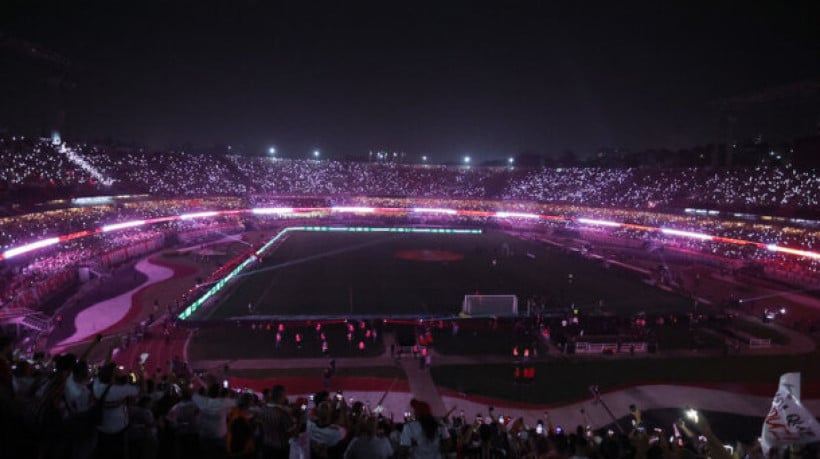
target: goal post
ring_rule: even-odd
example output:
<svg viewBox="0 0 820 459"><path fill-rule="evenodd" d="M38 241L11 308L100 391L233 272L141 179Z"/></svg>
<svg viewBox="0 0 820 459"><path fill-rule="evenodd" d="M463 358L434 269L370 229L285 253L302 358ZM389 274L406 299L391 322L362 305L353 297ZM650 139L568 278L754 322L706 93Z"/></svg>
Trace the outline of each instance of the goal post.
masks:
<svg viewBox="0 0 820 459"><path fill-rule="evenodd" d="M465 295L463 302L462 313L471 316L518 316L518 303L516 295Z"/></svg>

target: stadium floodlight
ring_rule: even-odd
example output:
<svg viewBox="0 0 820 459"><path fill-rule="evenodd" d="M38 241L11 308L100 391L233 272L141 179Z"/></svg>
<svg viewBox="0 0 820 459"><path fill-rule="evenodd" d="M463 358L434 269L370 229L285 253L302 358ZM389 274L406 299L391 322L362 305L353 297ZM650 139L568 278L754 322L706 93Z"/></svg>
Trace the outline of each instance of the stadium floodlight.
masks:
<svg viewBox="0 0 820 459"><path fill-rule="evenodd" d="M45 239L21 246L7 250L3 254L3 259L8 259L24 253L28 252L52 245L58 244L61 238L55 237L51 238Z"/></svg>
<svg viewBox="0 0 820 459"><path fill-rule="evenodd" d="M108 232L128 228L145 225L147 221L143 220L134 220L136 221L131 221L119 223L108 225L103 226L102 229L103 232Z"/></svg>
<svg viewBox="0 0 820 459"><path fill-rule="evenodd" d="M313 153L313 155L315 158L319 158L320 154L319 150L314 150Z"/></svg>
<svg viewBox="0 0 820 459"><path fill-rule="evenodd" d="M274 155L276 154L276 150L275 147L269 147L268 152L270 155Z"/></svg>
<svg viewBox="0 0 820 459"><path fill-rule="evenodd" d="M178 217L182 220L186 220L198 218L203 218L216 216L220 213L216 211L205 211L207 212L202 212L182 214Z"/></svg>
<svg viewBox="0 0 820 459"><path fill-rule="evenodd" d="M437 208L414 208L411 210L415 213L424 213L443 214L454 215L458 213L455 209Z"/></svg>
<svg viewBox="0 0 820 459"><path fill-rule="evenodd" d="M512 165L514 163L514 159L513 157L509 157L507 161L508 163L508 164Z"/></svg>
<svg viewBox="0 0 820 459"><path fill-rule="evenodd" d="M582 218L578 218L577 221L580 223L590 225L606 226L613 227L620 227L622 224L615 222L606 220L602 220Z"/></svg>
<svg viewBox="0 0 820 459"><path fill-rule="evenodd" d="M471 160L471 158L468 154L467 156L465 156L463 161L464 161L465 164L470 164Z"/></svg>
<svg viewBox="0 0 820 459"><path fill-rule="evenodd" d="M537 214L532 213L512 212L508 212L500 211L495 213L494 217L501 218L514 218L533 219L537 219L541 217Z"/></svg>
<svg viewBox="0 0 820 459"><path fill-rule="evenodd" d="M423 155L422 158L422 162L427 162L428 158L426 155Z"/></svg>
<svg viewBox="0 0 820 459"><path fill-rule="evenodd" d="M712 236L705 234L693 232L678 230L667 228L661 228L661 232L664 234L683 237L707 241L708 240L712 240Z"/></svg>

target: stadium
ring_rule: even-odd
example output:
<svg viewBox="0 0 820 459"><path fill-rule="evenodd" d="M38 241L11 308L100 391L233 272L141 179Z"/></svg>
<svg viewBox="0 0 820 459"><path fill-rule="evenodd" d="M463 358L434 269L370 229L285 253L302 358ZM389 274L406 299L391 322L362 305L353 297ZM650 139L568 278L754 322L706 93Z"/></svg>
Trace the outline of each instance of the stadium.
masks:
<svg viewBox="0 0 820 459"><path fill-rule="evenodd" d="M28 144L52 154L53 170L43 169L44 176L65 177L45 185L11 180L9 191L36 189L56 195L90 184L96 174L110 194L50 201L48 210L3 218L3 262L12 282L5 284L4 325L30 353L45 346L58 353L86 347L98 333L119 349L115 359L125 367L147 354L146 372L163 371L164 361L184 364L191 375L219 374L233 386L262 389L268 380L297 381L311 390L344 385L362 401L387 385L406 387L386 400L410 391L420 360L439 389L443 406L492 404L507 413L523 413L587 399L589 384L608 391L636 384L690 381L707 392L728 384L759 392L795 364L806 378L817 370L802 354L815 346L799 334L817 332L812 300L801 293L817 287L818 254L812 250L819 222L806 218L818 198L815 175L796 176L805 193L780 192L779 200L796 200L787 210L800 218L728 211L753 197L738 189L730 202L717 200L710 210L695 208L691 197L718 194L697 178L674 185L684 193L659 195L646 186L631 202L603 203L594 198L509 200L514 191L545 180L569 197L578 176L639 175L641 181L663 181L668 170L520 170L259 159L178 154L139 172L147 181L115 175L115 154L52 141L3 139L7 159ZM317 188L278 188L261 177L271 175L286 184L291 172L295 178L312 174L333 180L316 180ZM352 179L362 173L393 189L362 189ZM23 178L26 162L6 159L6 172ZM56 166L67 149L79 160L71 171ZM674 368L692 359L704 369L687 376ZM245 173L211 175L229 160ZM423 190L461 182L438 197ZM332 359L342 375L326 378L326 364ZM477 186L482 180L504 185L495 192ZM605 196L628 196L634 192L609 188ZM242 186L250 182L266 191L249 194ZM197 189L175 179L185 172ZM726 169L717 173L740 177L745 171ZM234 194L213 195L215 189L242 190ZM565 387L544 392L548 380ZM157 183L178 186L159 192ZM420 180L434 170L435 182ZM739 381L727 368L745 374ZM805 383L805 395L817 389ZM771 354L785 354L774 363Z"/></svg>
<svg viewBox="0 0 820 459"><path fill-rule="evenodd" d="M171 51L118 38L117 24L128 29L138 23L108 13L67 10L80 25L99 14L110 49L93 36L90 51L59 22L52 30L88 67L79 66L0 23L0 55L20 71L0 84L29 91L43 72L53 97L10 95L9 109L0 108L0 458L471 458L817 457L820 407L820 135L806 135L804 119L815 115L816 86L811 81L703 103L719 112L726 135L716 143L698 127L684 135L685 115L672 127L622 108L621 116L647 127L631 144L677 146L628 150L599 148L584 158L551 144L527 118L550 119L555 131L585 128L565 142L618 143L636 128L612 121L612 130L599 128L597 102L578 112L531 107L510 92L512 86L537 99L545 87L516 72L451 83L446 71L461 60L432 51L448 38L410 44L391 36L391 54L359 43L356 17L316 31L316 43L336 44L318 53L310 40L249 39L246 25L277 14L260 6L266 15L202 13L230 24L230 60L198 30L160 33ZM459 43L456 55L490 60L553 72L508 49L509 58ZM392 52L414 61L430 58L444 75L393 75ZM292 73L247 61L285 50ZM516 41L516 32L503 39L453 23L452 28L503 47ZM376 83L351 63L386 60ZM403 146L362 151L357 135ZM213 52L204 71L177 82L174 76L203 64L197 57ZM380 104L395 95L408 112L387 123L395 107ZM111 89L108 71L132 85L135 93ZM791 139L774 141L743 130L750 125ZM40 111L58 117L58 125L43 135ZM288 114L283 119L259 108L276 100ZM349 78L358 100L348 100L337 84ZM770 109L788 118L790 128L759 113ZM665 101L684 114L693 109L675 96ZM677 135L710 144L681 148ZM242 44L259 53L237 64ZM267 77L290 89L262 91ZM281 124L255 124L260 112ZM91 82L74 95L74 77ZM303 126L310 111L318 137ZM333 79L316 70L319 63L331 66ZM606 79L606 100L619 94ZM181 25L189 15L169 6ZM525 142L550 146L533 154ZM217 104L223 87L231 89L224 105ZM652 105L633 91L635 106ZM552 42L540 35L531 39L541 47ZM585 89L568 91L587 103ZM141 75L146 67L169 78ZM233 63L223 75L214 62ZM436 34L435 20L418 19ZM196 51L181 51L188 36ZM709 92L692 82L692 95ZM484 116L497 110L511 120ZM135 50L134 62L120 50Z"/></svg>

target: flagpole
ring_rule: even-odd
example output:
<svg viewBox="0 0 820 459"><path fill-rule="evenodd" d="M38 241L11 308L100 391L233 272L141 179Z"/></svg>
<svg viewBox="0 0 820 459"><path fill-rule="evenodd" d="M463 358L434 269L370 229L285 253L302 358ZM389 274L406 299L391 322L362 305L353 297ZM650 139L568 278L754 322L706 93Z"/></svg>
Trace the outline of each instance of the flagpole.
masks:
<svg viewBox="0 0 820 459"><path fill-rule="evenodd" d="M592 385L588 387L590 392L593 396L594 400L594 404L600 403L609 415L613 422L620 432L620 433L624 434L625 432L620 424L618 423L616 418L606 403L601 399L599 389L597 385Z"/></svg>

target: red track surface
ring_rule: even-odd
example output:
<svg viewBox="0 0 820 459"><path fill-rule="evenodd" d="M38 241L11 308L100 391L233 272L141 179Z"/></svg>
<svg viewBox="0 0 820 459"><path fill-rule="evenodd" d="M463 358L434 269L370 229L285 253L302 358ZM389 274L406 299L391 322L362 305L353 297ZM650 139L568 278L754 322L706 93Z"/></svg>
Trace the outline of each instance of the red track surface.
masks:
<svg viewBox="0 0 820 459"><path fill-rule="evenodd" d="M131 302L131 306L125 316L117 322L99 333L105 335L119 332L124 328L136 322L142 311L142 299L147 289L151 288L155 284L148 284L133 294ZM172 269L174 272L173 276L165 281L170 281L190 275L196 272L196 268L190 266L151 259L150 263Z"/></svg>

